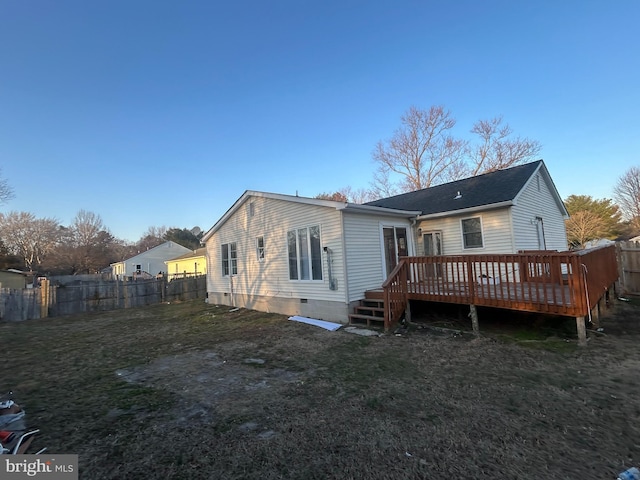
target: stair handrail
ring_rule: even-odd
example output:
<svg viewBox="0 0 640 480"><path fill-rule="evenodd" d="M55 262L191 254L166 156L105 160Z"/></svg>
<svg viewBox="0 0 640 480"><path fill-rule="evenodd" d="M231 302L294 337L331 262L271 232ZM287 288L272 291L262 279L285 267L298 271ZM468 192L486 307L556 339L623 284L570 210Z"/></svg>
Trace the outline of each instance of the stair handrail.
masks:
<svg viewBox="0 0 640 480"><path fill-rule="evenodd" d="M407 279L407 265L404 257L400 257L397 265L382 284L384 300L384 325L385 331L389 331L394 324L398 323L405 310L406 306L408 292ZM394 285L399 285L399 298L392 297L392 290Z"/></svg>

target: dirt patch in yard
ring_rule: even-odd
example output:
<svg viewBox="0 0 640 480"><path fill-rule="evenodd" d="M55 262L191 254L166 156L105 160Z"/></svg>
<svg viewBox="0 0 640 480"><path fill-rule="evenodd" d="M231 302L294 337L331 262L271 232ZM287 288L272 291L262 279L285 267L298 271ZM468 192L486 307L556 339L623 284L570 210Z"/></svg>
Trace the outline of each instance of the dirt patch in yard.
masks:
<svg viewBox="0 0 640 480"><path fill-rule="evenodd" d="M116 370L116 376L128 382L134 384L175 393L179 398L172 414L177 425L188 426L204 422L213 423L226 415L241 415L249 418L260 413L261 406L272 398L280 396L287 387L298 382L302 383L304 376L299 372L295 372L280 368L271 368L265 359L254 357L248 357L239 361L212 351L198 351L161 357L145 365ZM233 346L235 350L241 349L252 350L253 345L236 342Z"/></svg>
<svg viewBox="0 0 640 480"><path fill-rule="evenodd" d="M32 425L43 430L37 444L57 453L76 453L80 455L81 478L174 479L402 479L411 478L546 479L569 478L593 479L612 478L627 467L640 465L640 306L634 301L617 304L602 321L603 333L590 332L589 347L579 349L573 331L532 322L525 324L484 310L480 319L483 338L411 326L401 334L367 337L290 322L285 317L192 302L68 318L0 325L0 338L11 347L11 360L21 368L0 370L0 387L14 390ZM468 321L458 315L438 315L438 324L461 330L469 329Z"/></svg>

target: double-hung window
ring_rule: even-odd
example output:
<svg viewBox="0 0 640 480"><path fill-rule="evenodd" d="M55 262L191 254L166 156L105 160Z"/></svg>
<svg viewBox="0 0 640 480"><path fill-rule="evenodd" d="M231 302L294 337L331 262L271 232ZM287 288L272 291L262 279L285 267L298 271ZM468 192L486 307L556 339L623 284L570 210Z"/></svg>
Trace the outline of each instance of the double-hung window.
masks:
<svg viewBox="0 0 640 480"><path fill-rule="evenodd" d="M473 218L462 219L461 221L462 227L463 245L465 249L476 248L483 248L482 222L480 217L471 217Z"/></svg>
<svg viewBox="0 0 640 480"><path fill-rule="evenodd" d="M322 280L322 251L320 237L320 226L311 226L288 231L287 235L289 266L289 276L291 280Z"/></svg>
<svg viewBox="0 0 640 480"><path fill-rule="evenodd" d="M221 246L222 270L222 275L225 276L233 275L237 275L237 250L236 243L235 242L231 243L223 244Z"/></svg>
<svg viewBox="0 0 640 480"><path fill-rule="evenodd" d="M258 262L263 262L265 258L265 247L264 236L259 236L257 237L256 238L256 248L257 258Z"/></svg>

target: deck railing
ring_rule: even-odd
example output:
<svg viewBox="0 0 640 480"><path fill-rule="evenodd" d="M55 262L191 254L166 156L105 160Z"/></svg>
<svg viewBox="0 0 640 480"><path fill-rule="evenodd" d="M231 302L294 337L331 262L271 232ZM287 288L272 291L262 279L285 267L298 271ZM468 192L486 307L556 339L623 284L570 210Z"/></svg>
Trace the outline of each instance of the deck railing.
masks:
<svg viewBox="0 0 640 480"><path fill-rule="evenodd" d="M400 320L408 300L417 300L476 305L577 317L586 316L618 278L614 246L610 246L576 252L524 251L517 254L403 257L383 285L385 302L385 328L389 328Z"/></svg>

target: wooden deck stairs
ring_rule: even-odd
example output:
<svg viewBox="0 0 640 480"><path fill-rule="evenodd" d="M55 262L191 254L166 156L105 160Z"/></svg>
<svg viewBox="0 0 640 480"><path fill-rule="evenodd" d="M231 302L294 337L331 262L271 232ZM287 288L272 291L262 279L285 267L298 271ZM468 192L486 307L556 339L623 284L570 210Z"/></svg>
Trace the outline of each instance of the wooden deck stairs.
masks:
<svg viewBox="0 0 640 480"><path fill-rule="evenodd" d="M377 327L384 327L384 293L382 289L365 291L365 298L361 300L359 305L355 307L355 312L349 315L349 321L351 325L363 325Z"/></svg>

